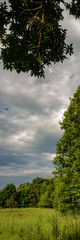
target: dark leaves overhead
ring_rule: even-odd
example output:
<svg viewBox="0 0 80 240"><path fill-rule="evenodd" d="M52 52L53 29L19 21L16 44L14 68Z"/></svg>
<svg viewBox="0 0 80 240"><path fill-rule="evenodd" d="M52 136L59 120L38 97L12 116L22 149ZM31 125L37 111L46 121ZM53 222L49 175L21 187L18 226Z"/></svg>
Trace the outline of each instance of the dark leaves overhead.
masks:
<svg viewBox="0 0 80 240"><path fill-rule="evenodd" d="M67 9L69 9L70 14L74 15L76 18L80 18L80 0L72 0L71 3L67 3L66 5Z"/></svg>
<svg viewBox="0 0 80 240"><path fill-rule="evenodd" d="M8 9L6 3L0 4L0 8L1 8L0 12L1 18L0 25L0 32L2 48L1 53L1 59L3 60L3 64L4 68L12 70L15 69L18 73L22 71L22 72L26 72L30 71L32 76L33 75L40 77L44 76L44 69L45 65L49 65L52 61L55 63L61 61L62 63L65 58L67 54L72 54L72 44L68 46L65 42L66 36L66 30L61 28L60 21L64 19L62 14L63 10L59 4L64 0L58 1L54 0L37 0L39 1L31 0L9 0L9 4Z"/></svg>

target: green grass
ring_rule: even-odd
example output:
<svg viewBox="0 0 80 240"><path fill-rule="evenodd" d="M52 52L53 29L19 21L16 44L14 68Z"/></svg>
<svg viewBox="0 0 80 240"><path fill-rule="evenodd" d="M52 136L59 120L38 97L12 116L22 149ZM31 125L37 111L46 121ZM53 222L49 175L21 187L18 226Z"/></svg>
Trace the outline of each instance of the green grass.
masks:
<svg viewBox="0 0 80 240"><path fill-rule="evenodd" d="M25 208L27 209L20 208L22 209L0 209L0 240L80 240L80 216L73 216L69 214L65 216L51 209L43 209Z"/></svg>

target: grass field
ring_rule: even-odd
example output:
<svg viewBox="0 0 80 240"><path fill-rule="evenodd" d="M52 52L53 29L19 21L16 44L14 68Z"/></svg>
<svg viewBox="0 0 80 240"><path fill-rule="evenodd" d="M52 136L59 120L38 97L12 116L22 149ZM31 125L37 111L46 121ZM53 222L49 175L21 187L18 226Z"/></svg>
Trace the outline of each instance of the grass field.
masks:
<svg viewBox="0 0 80 240"><path fill-rule="evenodd" d="M61 214L57 212L52 209L42 209L26 208L22 208L20 209L0 209L0 240L48 240L80 240L80 216L73 216L69 214L70 215L62 216Z"/></svg>

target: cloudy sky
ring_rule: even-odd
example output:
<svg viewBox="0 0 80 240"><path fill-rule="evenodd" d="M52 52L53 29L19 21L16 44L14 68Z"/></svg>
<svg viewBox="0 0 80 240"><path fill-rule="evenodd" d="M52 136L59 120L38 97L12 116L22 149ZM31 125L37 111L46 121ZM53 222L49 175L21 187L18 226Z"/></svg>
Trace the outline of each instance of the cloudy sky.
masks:
<svg viewBox="0 0 80 240"><path fill-rule="evenodd" d="M50 176L52 172L54 167L52 163L56 151L55 146L56 141L60 138L62 134L62 130L60 130L59 121L62 117L64 110L66 110L69 104L69 97L72 97L77 88L80 83L80 20L75 20L74 17L70 16L65 11L65 20L63 24L63 27L68 29L67 34L67 42L69 43L73 42L74 50L74 54L62 63L53 64L45 70L45 79L41 79L36 77L31 77L30 74L26 74L22 73L18 74L14 71L13 72L7 71L2 69L2 64L0 64L0 189L7 185L9 183L14 183L17 187L21 183L29 181L30 182L36 177L45 177Z"/></svg>

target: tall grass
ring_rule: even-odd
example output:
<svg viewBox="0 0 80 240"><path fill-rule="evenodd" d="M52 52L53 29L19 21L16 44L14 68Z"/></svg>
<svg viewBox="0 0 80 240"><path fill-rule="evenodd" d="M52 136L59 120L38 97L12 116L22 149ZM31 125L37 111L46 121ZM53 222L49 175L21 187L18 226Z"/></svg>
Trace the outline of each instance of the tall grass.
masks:
<svg viewBox="0 0 80 240"><path fill-rule="evenodd" d="M80 216L73 216L69 214L65 216L51 209L34 209L27 208L25 209L0 209L0 240L80 240Z"/></svg>

